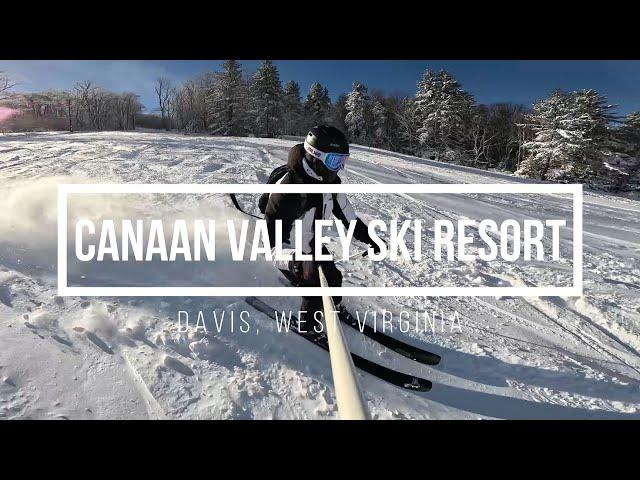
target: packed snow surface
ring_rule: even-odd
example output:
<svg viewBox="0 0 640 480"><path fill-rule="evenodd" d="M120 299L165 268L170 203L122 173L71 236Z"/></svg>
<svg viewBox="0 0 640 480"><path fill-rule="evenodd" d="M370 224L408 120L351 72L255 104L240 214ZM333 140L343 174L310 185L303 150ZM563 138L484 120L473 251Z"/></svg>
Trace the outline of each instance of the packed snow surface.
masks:
<svg viewBox="0 0 640 480"><path fill-rule="evenodd" d="M338 417L328 354L296 335L277 332L275 323L246 304L243 298L58 297L56 286L57 184L68 183L264 183L271 169L284 162L293 140L215 137L145 132L1 134L0 138L0 418L320 419ZM374 419L513 418L640 418L640 201L585 190L584 203L584 296L580 298L446 297L364 297L344 299L350 311L389 312L397 326L399 312L443 312L444 321L435 332L395 331L393 335L442 355L442 364L432 368L418 364L387 350L349 328L344 328L351 350L386 366L433 380L434 387L429 393L411 393L360 372L360 382ZM373 262L362 256L341 265L345 286L510 286L571 284L571 237L560 238L564 261L552 263L463 262L445 266L431 262ZM397 195L355 194L349 198L363 219L401 219L564 218L571 220L571 200L567 195ZM69 265L69 282L80 285L185 285L280 286L278 271L265 263L233 263L221 260L200 266L147 264L123 272L117 265ZM344 183L508 183L528 180L354 145L343 179ZM70 215L175 218L243 219L225 195L90 196L70 199ZM210 328L225 313L227 320L249 310L251 330L247 335L227 322L220 331L195 331L195 319L200 310ZM299 299L270 297L263 300L280 309L297 309ZM178 310L191 314L188 332L178 330ZM255 212L257 196L240 195L241 202ZM460 316L460 329L451 329L454 311Z"/></svg>

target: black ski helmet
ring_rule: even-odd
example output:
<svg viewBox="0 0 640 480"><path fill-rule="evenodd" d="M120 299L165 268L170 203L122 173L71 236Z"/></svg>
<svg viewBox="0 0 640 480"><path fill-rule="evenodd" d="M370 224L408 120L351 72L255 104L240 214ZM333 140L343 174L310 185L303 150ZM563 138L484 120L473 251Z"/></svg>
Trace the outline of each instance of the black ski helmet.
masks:
<svg viewBox="0 0 640 480"><path fill-rule="evenodd" d="M312 127L308 133L305 141L314 148L325 153L332 153L349 154L349 144L344 134L338 129L332 126L322 125L317 125L319 126Z"/></svg>

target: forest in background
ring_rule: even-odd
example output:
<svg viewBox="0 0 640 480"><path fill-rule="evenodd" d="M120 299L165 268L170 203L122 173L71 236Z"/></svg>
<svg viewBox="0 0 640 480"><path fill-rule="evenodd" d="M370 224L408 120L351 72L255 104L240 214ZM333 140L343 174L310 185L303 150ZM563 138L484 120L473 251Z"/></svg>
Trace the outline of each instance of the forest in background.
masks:
<svg viewBox="0 0 640 480"><path fill-rule="evenodd" d="M536 179L563 182L578 182L615 191L640 190L640 111L621 118L603 95L591 88L570 92L556 90L530 107L508 103L486 105L477 102L449 72L426 70L418 81L414 96L386 94L355 80L351 92L341 94L333 103L326 88L316 81L304 97L296 81L282 82L276 65L270 60L264 60L253 75L246 76L239 61L226 60L219 71L206 73L177 84L165 77L157 78L155 85L157 107L152 114L146 113L135 92L113 93L90 81L77 82L71 90L30 93L13 93L10 76L0 73L0 120L4 111L5 118L0 125L1 131L64 130L132 130L138 128L152 128L213 135L275 137L284 135L303 136L311 126L322 123L334 125L344 131L352 143L485 169L497 169Z"/></svg>

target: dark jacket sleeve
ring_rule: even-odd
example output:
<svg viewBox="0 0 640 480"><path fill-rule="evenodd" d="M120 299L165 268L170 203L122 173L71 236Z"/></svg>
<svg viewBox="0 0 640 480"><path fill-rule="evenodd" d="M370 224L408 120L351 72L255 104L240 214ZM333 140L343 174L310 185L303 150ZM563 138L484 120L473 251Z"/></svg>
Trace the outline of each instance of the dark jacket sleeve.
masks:
<svg viewBox="0 0 640 480"><path fill-rule="evenodd" d="M268 203L270 194L267 191L260 196L258 203L260 213L264 214L266 212L266 208Z"/></svg>
<svg viewBox="0 0 640 480"><path fill-rule="evenodd" d="M276 220L282 220L282 240L283 244L288 244L292 239L290 238L295 219L300 215L300 200L298 194L292 194L272 193L268 200L265 212L265 216L270 243L275 246L276 236Z"/></svg>

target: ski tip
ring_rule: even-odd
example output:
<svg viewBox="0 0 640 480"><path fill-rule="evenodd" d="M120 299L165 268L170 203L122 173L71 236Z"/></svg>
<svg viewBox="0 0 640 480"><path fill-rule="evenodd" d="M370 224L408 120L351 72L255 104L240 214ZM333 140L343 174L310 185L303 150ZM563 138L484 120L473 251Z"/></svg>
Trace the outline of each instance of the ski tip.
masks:
<svg viewBox="0 0 640 480"><path fill-rule="evenodd" d="M405 348L396 348L395 351L400 354L410 359L426 365L434 366L439 364L441 360L440 356L431 352L423 351L417 351L409 350Z"/></svg>
<svg viewBox="0 0 640 480"><path fill-rule="evenodd" d="M440 364L441 360L440 356L436 354L425 354L423 355L419 355L419 358L416 358L417 361L424 364L434 366Z"/></svg>

